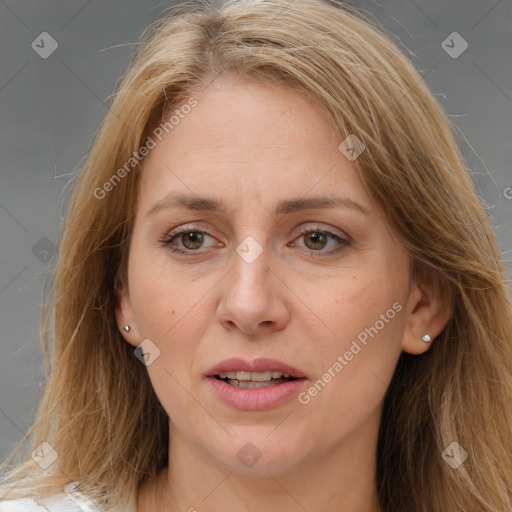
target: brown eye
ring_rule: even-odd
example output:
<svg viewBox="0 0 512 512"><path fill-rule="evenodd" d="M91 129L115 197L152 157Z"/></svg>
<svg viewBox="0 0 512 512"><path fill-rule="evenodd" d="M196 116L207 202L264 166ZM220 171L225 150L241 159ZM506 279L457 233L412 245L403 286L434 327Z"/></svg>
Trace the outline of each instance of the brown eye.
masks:
<svg viewBox="0 0 512 512"><path fill-rule="evenodd" d="M302 228L301 230L302 236L298 239L304 239L304 249L309 251L311 255L320 257L332 255L346 247L352 245L350 241L334 233L317 228L313 229ZM333 246L329 249L323 250L329 244Z"/></svg>
<svg viewBox="0 0 512 512"><path fill-rule="evenodd" d="M190 231L191 232L181 233L178 235L186 249L193 250L200 248L200 247L204 241L204 237L202 232Z"/></svg>
<svg viewBox="0 0 512 512"><path fill-rule="evenodd" d="M184 228L180 228L170 233L165 238L158 240L163 246L167 246L174 252L182 254L200 254L205 251L199 251L202 247L207 237L214 239L213 237L204 232L197 229L193 226L185 226Z"/></svg>
<svg viewBox="0 0 512 512"><path fill-rule="evenodd" d="M306 246L311 249L316 250L321 249L325 246L327 242L327 238L324 233L314 231L308 233L304 235L304 239L306 242ZM311 247L307 242L309 239L311 242Z"/></svg>

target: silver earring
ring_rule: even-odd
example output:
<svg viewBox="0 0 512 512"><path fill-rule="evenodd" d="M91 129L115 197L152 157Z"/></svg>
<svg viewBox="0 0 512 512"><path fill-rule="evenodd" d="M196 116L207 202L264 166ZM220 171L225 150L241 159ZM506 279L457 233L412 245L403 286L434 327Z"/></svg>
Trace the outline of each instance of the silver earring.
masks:
<svg viewBox="0 0 512 512"><path fill-rule="evenodd" d="M130 330L130 326L129 325L125 325L127 326L124 326L124 330L127 332L131 331Z"/></svg>
<svg viewBox="0 0 512 512"><path fill-rule="evenodd" d="M427 334L426 334L422 337L422 341L424 341L426 343L430 343L431 341L431 337Z"/></svg>

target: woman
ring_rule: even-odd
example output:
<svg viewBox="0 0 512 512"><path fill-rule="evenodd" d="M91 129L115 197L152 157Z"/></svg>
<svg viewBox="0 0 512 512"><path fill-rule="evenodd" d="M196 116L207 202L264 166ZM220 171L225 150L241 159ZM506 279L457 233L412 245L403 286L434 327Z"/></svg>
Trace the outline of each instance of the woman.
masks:
<svg viewBox="0 0 512 512"><path fill-rule="evenodd" d="M56 511L81 504L82 510L176 511L180 510L359 511L503 511L512 509L511 351L512 313L499 249L446 117L410 63L386 36L344 5L316 0L229 0L220 5L182 4L150 29L117 92L75 188L62 237L54 289L55 323L51 371L31 434L31 455L5 475L0 510L38 510L36 501Z"/></svg>

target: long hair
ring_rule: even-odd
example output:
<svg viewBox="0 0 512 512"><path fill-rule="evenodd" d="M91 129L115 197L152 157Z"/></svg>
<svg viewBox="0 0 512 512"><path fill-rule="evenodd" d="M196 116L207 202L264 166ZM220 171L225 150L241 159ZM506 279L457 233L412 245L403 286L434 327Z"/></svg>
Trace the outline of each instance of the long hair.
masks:
<svg viewBox="0 0 512 512"><path fill-rule="evenodd" d="M213 3L189 2L173 7L143 34L76 181L62 232L51 295L42 318L41 341L48 367L46 386L30 431L4 463L3 499L25 496L48 497L71 481L81 481L81 490L99 503L117 506L135 486L156 475L168 462L168 418L153 389L146 371L118 330L114 314L118 285L126 282L128 250L144 157L139 150L155 137L155 129L198 90L219 77L231 75L291 87L323 105L344 137L355 135L366 148L353 163L369 195L383 208L388 225L397 233L412 262L411 278L440 290L449 290L454 298L453 316L428 351L420 356L402 353L386 396L378 441L376 482L382 511L502 512L512 509L512 311L506 275L493 230L456 141L455 129L409 59L385 32L339 0L227 0ZM45 441L59 453L55 462L43 471L29 454ZM446 462L446 450L456 442L467 452L467 459L456 469ZM27 451L12 463L21 448Z"/></svg>

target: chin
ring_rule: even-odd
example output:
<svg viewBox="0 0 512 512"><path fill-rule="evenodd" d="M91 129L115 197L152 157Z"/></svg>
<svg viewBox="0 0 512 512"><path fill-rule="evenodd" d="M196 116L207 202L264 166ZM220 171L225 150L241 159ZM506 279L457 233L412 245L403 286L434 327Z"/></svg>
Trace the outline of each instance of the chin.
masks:
<svg viewBox="0 0 512 512"><path fill-rule="evenodd" d="M245 429L241 426L233 438L225 439L221 445L215 446L209 445L204 447L216 461L230 471L244 475L268 477L269 474L276 475L293 471L303 461L305 454L305 448L304 443L294 439L283 431L280 436L277 432L271 433L273 428Z"/></svg>

